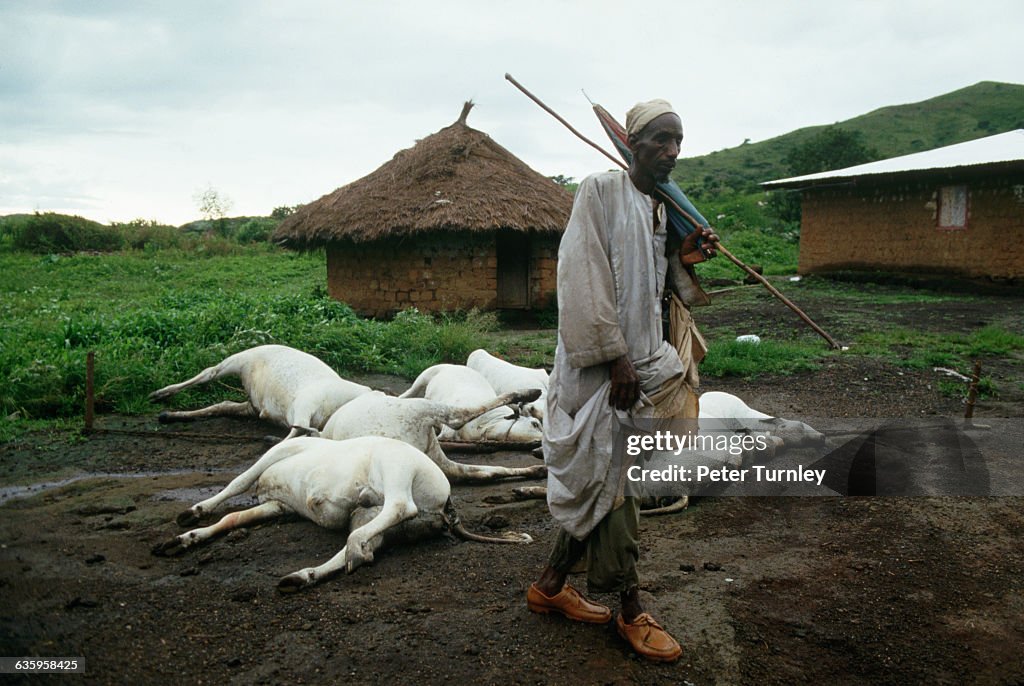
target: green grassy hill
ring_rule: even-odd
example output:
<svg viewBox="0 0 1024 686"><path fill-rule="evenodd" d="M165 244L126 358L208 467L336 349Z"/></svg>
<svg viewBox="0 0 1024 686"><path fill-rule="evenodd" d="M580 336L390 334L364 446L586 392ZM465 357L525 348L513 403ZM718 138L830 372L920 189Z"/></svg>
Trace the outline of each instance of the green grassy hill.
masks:
<svg viewBox="0 0 1024 686"><path fill-rule="evenodd" d="M987 81L921 102L887 107L835 124L843 129L861 133L864 144L876 150L882 159L931 149L1024 127L1024 85ZM788 176L790 172L783 160L789 151L827 126L823 125L801 129L762 142L750 143L701 156L681 160L674 173L675 180L694 199L707 198L716 194L748 193L757 191L760 182Z"/></svg>

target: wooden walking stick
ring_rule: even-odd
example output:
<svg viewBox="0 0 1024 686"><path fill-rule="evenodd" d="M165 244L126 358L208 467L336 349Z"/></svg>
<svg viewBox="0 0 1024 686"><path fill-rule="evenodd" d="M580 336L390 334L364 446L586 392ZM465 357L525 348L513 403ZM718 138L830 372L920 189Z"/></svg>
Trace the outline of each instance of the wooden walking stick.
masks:
<svg viewBox="0 0 1024 686"><path fill-rule="evenodd" d="M840 345L804 312L763 277L736 257L718 241L715 247L728 259L758 281L772 294L792 310L817 333L824 338L832 349L840 349ZM573 134L623 168L628 169L625 163L608 152L599 145L582 134L572 126L563 118L513 78L510 74L506 73L505 78L513 85L571 131ZM662 200L670 205L695 227L703 226L692 215L687 212L672 198L663 192L659 192Z"/></svg>

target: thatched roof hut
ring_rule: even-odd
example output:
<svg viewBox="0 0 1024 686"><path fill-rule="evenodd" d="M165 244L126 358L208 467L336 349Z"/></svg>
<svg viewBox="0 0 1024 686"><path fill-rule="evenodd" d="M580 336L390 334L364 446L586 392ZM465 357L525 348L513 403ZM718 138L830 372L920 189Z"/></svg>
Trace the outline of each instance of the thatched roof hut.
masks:
<svg viewBox="0 0 1024 686"><path fill-rule="evenodd" d="M558 240L571 211L572 197L566 190L530 168L480 130L471 129L465 122L473 103L467 101L457 121L400 152L374 172L301 208L279 226L273 238L291 248L327 247L330 294L367 314L384 315L411 305L427 310L479 307L527 308L545 305L554 289L554 266Z"/></svg>

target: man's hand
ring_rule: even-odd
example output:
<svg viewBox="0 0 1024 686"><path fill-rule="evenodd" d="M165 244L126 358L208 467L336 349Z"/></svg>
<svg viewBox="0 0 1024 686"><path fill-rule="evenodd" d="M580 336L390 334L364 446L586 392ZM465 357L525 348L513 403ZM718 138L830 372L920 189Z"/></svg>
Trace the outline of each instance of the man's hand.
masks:
<svg viewBox="0 0 1024 686"><path fill-rule="evenodd" d="M681 263L685 266L691 266L716 256L715 244L720 240L717 235L709 227L690 233L684 240L681 246L679 255ZM698 248L697 242L703 240L702 246Z"/></svg>
<svg viewBox="0 0 1024 686"><path fill-rule="evenodd" d="M634 367L628 356L624 355L610 362L611 390L609 400L609 404L620 410L628 410L636 403L640 396L640 383Z"/></svg>

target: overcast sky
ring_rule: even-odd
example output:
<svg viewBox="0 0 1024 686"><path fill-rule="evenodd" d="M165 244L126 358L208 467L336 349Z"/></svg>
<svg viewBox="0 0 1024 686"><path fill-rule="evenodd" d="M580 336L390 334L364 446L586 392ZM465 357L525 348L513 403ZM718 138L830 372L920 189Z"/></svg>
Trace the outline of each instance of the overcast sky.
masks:
<svg viewBox="0 0 1024 686"><path fill-rule="evenodd" d="M608 161L579 141L502 79L507 71L590 136L604 138L580 89L621 119L634 102L660 96L672 101L685 123L683 158L772 137L804 126L837 122L885 106L923 100L985 80L1024 83L1024 3L1019 0L837 1L657 1L642 3L555 0L371 2L321 1L0 1L0 214L40 210L74 213L104 222L144 218L179 224L199 217L195 195L210 186L233 202L231 215L266 215L276 206L308 202L368 173L417 140L455 121L466 98L478 103L468 120L544 175L580 176L609 167Z"/></svg>

